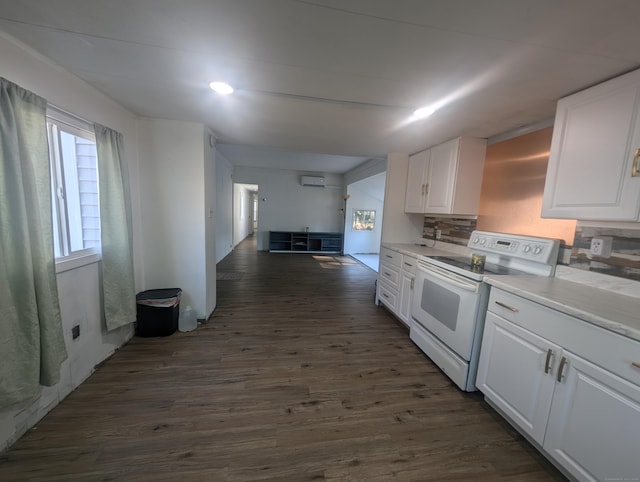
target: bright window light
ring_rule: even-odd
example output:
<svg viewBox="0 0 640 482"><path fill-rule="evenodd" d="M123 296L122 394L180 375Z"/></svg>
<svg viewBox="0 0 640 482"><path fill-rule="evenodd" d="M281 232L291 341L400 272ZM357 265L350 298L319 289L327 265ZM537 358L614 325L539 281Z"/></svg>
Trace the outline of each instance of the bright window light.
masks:
<svg viewBox="0 0 640 482"><path fill-rule="evenodd" d="M234 91L233 87L232 87L228 84L223 82L215 81L216 82L211 82L209 85L211 89L218 93L223 95L227 95L233 93Z"/></svg>
<svg viewBox="0 0 640 482"><path fill-rule="evenodd" d="M352 230L357 231L373 231L375 226L375 210L354 210L353 215Z"/></svg>

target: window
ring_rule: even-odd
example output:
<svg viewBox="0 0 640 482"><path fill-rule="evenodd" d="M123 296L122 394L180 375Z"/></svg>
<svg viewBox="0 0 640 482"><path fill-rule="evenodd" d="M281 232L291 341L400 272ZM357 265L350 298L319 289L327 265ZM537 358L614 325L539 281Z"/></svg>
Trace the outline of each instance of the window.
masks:
<svg viewBox="0 0 640 482"><path fill-rule="evenodd" d="M373 231L375 226L375 210L353 210L353 217L352 230L357 231Z"/></svg>
<svg viewBox="0 0 640 482"><path fill-rule="evenodd" d="M60 258L95 253L100 248L100 225L97 160L95 137L91 126L61 112L47 112L47 128L51 169L52 199L52 210L55 258Z"/></svg>

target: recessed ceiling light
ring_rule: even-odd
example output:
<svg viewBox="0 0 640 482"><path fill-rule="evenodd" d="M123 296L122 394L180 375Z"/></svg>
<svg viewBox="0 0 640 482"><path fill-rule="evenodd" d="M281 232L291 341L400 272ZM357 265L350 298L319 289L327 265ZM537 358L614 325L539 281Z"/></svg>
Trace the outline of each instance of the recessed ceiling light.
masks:
<svg viewBox="0 0 640 482"><path fill-rule="evenodd" d="M228 84L223 82L215 81L216 82L211 82L209 85L211 89L218 93L223 95L227 95L233 93L234 91L233 87Z"/></svg>
<svg viewBox="0 0 640 482"><path fill-rule="evenodd" d="M418 109L413 112L413 118L416 119L420 119L425 118L430 116L435 112L435 108L431 107L423 107Z"/></svg>

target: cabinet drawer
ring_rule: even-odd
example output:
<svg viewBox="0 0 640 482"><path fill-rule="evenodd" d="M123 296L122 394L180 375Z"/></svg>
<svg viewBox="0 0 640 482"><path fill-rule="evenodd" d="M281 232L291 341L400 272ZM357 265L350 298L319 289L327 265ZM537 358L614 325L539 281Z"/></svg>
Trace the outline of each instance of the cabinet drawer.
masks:
<svg viewBox="0 0 640 482"><path fill-rule="evenodd" d="M390 286L383 282L378 284L378 299L386 305L392 312L396 313L398 310L398 291Z"/></svg>
<svg viewBox="0 0 640 482"><path fill-rule="evenodd" d="M495 313L507 320L529 329L535 332L535 326L529 326L532 322L532 318L534 319L543 315L543 307L535 304L519 296L492 287L490 293L488 307L488 311Z"/></svg>
<svg viewBox="0 0 640 482"><path fill-rule="evenodd" d="M493 287L490 296L488 310L551 341L605 369L639 386L640 384L640 360L640 342L545 306Z"/></svg>
<svg viewBox="0 0 640 482"><path fill-rule="evenodd" d="M403 255L402 260L402 270L410 273L414 274L416 273L417 259L413 257L405 255Z"/></svg>
<svg viewBox="0 0 640 482"><path fill-rule="evenodd" d="M397 289L399 288L399 284L400 272L398 267L390 265L386 263L381 263L378 274L380 279L389 284L394 288Z"/></svg>
<svg viewBox="0 0 640 482"><path fill-rule="evenodd" d="M402 265L402 254L396 251L383 247L382 247L380 251L380 263L385 263L400 268Z"/></svg>

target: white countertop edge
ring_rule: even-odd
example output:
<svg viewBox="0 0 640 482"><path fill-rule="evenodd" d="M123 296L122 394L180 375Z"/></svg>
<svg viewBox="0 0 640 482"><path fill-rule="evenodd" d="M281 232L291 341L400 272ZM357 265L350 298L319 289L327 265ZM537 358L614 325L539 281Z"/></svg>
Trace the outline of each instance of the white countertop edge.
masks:
<svg viewBox="0 0 640 482"><path fill-rule="evenodd" d="M597 272L593 272L562 265L557 265L555 277L561 279L590 286L615 293L638 298L640 299L640 282L633 280L617 277Z"/></svg>
<svg viewBox="0 0 640 482"><path fill-rule="evenodd" d="M640 300L633 297L611 292L574 282L556 278L502 276L500 277L488 277L484 279L488 284L542 305L633 339L640 342Z"/></svg>
<svg viewBox="0 0 640 482"><path fill-rule="evenodd" d="M382 247L384 247L401 253L410 256L418 257L423 256L427 257L432 256L470 255L471 251L468 247L454 244L430 240L424 240L424 243L419 244L401 243L382 243Z"/></svg>
<svg viewBox="0 0 640 482"><path fill-rule="evenodd" d="M640 341L640 283L597 273L588 272L566 266L558 265L555 277L513 276L485 277L484 280L489 284L542 305L627 337ZM462 255L470 255L471 249L464 246L424 239L426 246L408 243L382 243L382 246L409 256L419 257Z"/></svg>

